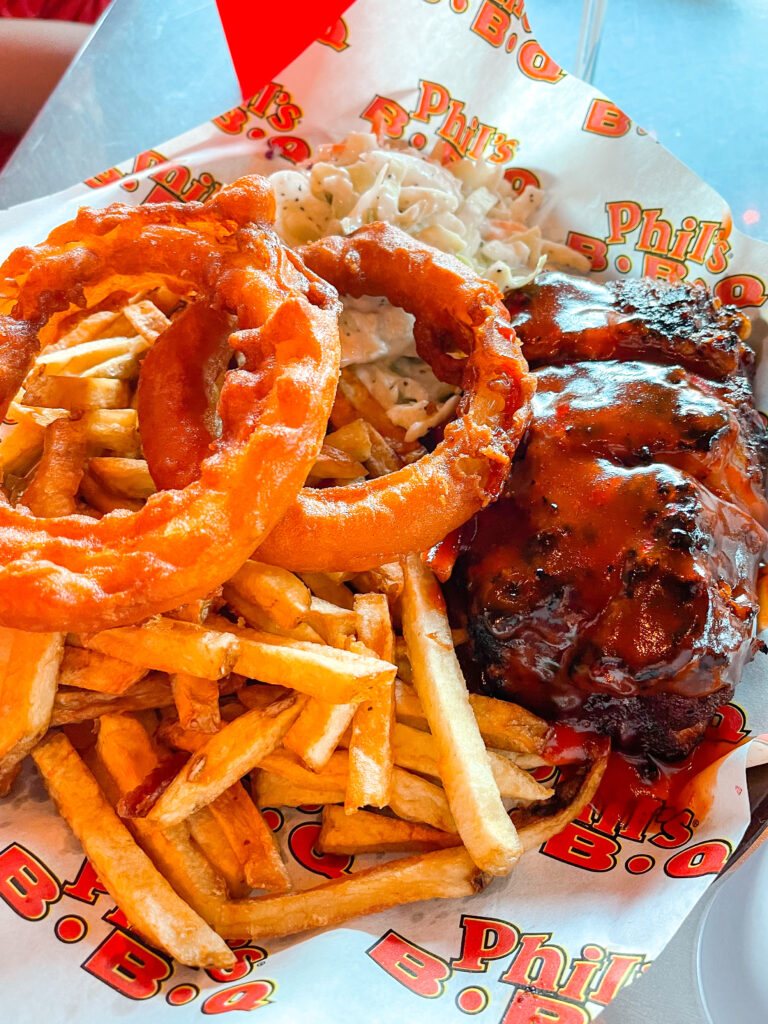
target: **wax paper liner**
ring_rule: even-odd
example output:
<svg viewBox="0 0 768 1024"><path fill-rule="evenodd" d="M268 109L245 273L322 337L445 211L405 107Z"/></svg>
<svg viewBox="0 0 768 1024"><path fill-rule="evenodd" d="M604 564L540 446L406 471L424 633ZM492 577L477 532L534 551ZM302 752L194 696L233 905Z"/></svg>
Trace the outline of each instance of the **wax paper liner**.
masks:
<svg viewBox="0 0 768 1024"><path fill-rule="evenodd" d="M667 829L653 819L614 834L589 811L556 842L526 854L513 874L474 898L412 905L303 937L242 947L233 971L214 973L181 968L147 947L127 929L29 769L12 797L0 806L0 915L3 931L3 1019L15 1022L191 1020L216 1013L257 1010L272 1022L448 1022L474 1015L487 1022L583 1024L657 956L737 845L749 821L745 766L768 759L768 737L739 741L768 732L765 662L749 665L734 704L712 725L715 737L733 744L733 753L698 781L712 796L711 811L694 831ZM539 183L548 193L540 218L545 234L590 255L596 277L653 275L704 280L751 315L758 350L764 335L768 247L735 231L725 202L596 90L564 73L537 43L520 0L358 0L345 17L249 103L63 193L0 214L0 250L37 241L83 204L203 199L243 172L287 166L353 130L377 129L428 151L439 137L460 152L515 168L517 181ZM352 860L315 854L316 814L271 815L298 884L312 884L352 869ZM765 408L768 369L762 360L757 377L758 398Z"/></svg>

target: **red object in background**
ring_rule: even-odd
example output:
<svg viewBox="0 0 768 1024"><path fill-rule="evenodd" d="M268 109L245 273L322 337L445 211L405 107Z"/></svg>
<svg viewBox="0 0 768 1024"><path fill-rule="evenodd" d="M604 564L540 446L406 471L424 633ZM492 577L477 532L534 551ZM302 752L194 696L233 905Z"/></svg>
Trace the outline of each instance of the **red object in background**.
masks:
<svg viewBox="0 0 768 1024"><path fill-rule="evenodd" d="M296 0L288 7L273 0L249 3L244 0L217 0L218 10L243 97L247 99L277 75L319 37L323 35L351 5L352 0Z"/></svg>
<svg viewBox="0 0 768 1024"><path fill-rule="evenodd" d="M18 141L18 137L0 133L0 169L1 169L10 156Z"/></svg>
<svg viewBox="0 0 768 1024"><path fill-rule="evenodd" d="M0 0L0 17L35 18L90 23L95 22L111 0Z"/></svg>

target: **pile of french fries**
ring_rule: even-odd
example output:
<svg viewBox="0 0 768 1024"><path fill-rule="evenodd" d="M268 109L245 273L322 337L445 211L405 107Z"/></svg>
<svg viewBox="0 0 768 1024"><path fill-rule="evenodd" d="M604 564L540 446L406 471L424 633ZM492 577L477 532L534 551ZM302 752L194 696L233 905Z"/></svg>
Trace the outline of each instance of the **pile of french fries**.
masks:
<svg viewBox="0 0 768 1024"><path fill-rule="evenodd" d="M574 798L564 806L530 773L543 764L548 724L513 704L468 693L454 649L467 638L450 628L439 585L417 553L361 575L300 574L249 559L218 593L141 624L87 635L38 634L0 628L0 789L7 795L24 758L30 753L51 795L105 885L134 927L154 944L189 966L224 967L235 961L226 939L265 939L329 925L417 900L470 895L513 868L523 851L537 846L575 817L596 791L605 761L590 765ZM0 464L9 497L43 517L137 508L155 489L141 453L134 398L140 360L180 303L177 296L157 288L122 306L80 318L43 351L8 414L15 425L0 443ZM352 855L407 853L314 887L294 892L288 868L261 808L323 805L319 851ZM335 429L309 478L341 480L390 469L399 456L362 416Z"/></svg>

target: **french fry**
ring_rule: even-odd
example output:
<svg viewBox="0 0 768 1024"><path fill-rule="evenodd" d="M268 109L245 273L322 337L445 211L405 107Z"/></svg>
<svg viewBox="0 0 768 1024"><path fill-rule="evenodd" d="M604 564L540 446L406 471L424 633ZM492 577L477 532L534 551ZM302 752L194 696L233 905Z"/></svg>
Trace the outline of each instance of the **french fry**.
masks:
<svg viewBox="0 0 768 1024"><path fill-rule="evenodd" d="M354 636L356 628L355 612L331 603L317 597L312 596L310 607L305 616L306 621L323 639L326 643L337 648L344 649L348 638Z"/></svg>
<svg viewBox="0 0 768 1024"><path fill-rule="evenodd" d="M99 481L93 476L87 468L81 480L80 489L81 497L94 509L104 514L120 509L130 511L139 511L143 503L135 499L129 499L111 492Z"/></svg>
<svg viewBox="0 0 768 1024"><path fill-rule="evenodd" d="M575 795L565 807L553 814L546 815L546 807L523 808L512 811L512 818L516 822L520 839L525 851L538 847L549 838L558 833L577 817L596 793L608 763L608 753L593 760L586 770L585 775Z"/></svg>
<svg viewBox="0 0 768 1024"><path fill-rule="evenodd" d="M128 819L125 824L178 894L209 924L215 923L217 905L228 896L225 881L191 839L188 827L183 823L162 831L153 829L142 819ZM118 797L125 797L159 766L159 758L144 727L133 716L107 714L100 719L96 748L97 755L116 788Z"/></svg>
<svg viewBox="0 0 768 1024"><path fill-rule="evenodd" d="M241 783L237 781L209 804L209 809L225 834L242 865L246 882L252 889L262 889L272 892L286 892L292 888L288 873L279 851L274 835Z"/></svg>
<svg viewBox="0 0 768 1024"><path fill-rule="evenodd" d="M249 602L254 603L283 629L291 629L299 625L310 609L311 594L306 585L294 574L285 569L252 560L245 562L229 581L228 588Z"/></svg>
<svg viewBox="0 0 768 1024"><path fill-rule="evenodd" d="M150 344L170 325L170 319L149 299L143 299L138 301L133 301L123 307L122 313L134 329Z"/></svg>
<svg viewBox="0 0 768 1024"><path fill-rule="evenodd" d="M523 852L515 828L506 812L486 754L485 746L469 701L466 685L455 654L444 602L437 582L418 554L409 556L404 564L405 586L402 601L403 627L412 668L414 683L437 748L439 771L457 829L468 852L476 864L491 875L508 874Z"/></svg>
<svg viewBox="0 0 768 1024"><path fill-rule="evenodd" d="M284 746L298 755L307 766L317 772L325 766L337 747L340 739L349 726L357 707L355 703L343 704L333 704L314 698L310 698L296 721L283 739Z"/></svg>
<svg viewBox="0 0 768 1024"><path fill-rule="evenodd" d="M394 449L393 443L380 433L370 422L367 427L371 444L371 457L364 463L371 477L380 477L395 472L403 466L404 461Z"/></svg>
<svg viewBox="0 0 768 1024"><path fill-rule="evenodd" d="M47 788L58 809L80 841L87 856L105 886L133 925L154 944L166 950L180 962L199 967L226 967L234 964L235 957L223 941L174 891L137 844L110 805L93 777L67 738L62 733L49 735L33 750L33 756Z"/></svg>
<svg viewBox="0 0 768 1024"><path fill-rule="evenodd" d="M235 667L240 645L238 638L230 633L211 629L181 621L158 617L138 626L120 627L81 637L85 646L142 667L173 673L182 672L211 679L219 678L227 674Z"/></svg>
<svg viewBox="0 0 768 1024"><path fill-rule="evenodd" d="M306 622L299 622L297 626L289 628L279 626L275 620L258 605L248 600L228 584L224 585L223 596L232 611L249 626L258 631L299 641L320 644L324 643L323 637Z"/></svg>
<svg viewBox="0 0 768 1024"><path fill-rule="evenodd" d="M441 788L420 777L398 768L393 768L389 806L398 815L407 820L425 822L441 830L451 832L456 831L445 794ZM347 751L337 750L320 772L313 772L304 767L293 753L284 749L276 749L261 760L260 767L265 771L280 775L294 785L311 792L347 790L349 761ZM310 802L322 802L316 799Z"/></svg>
<svg viewBox="0 0 768 1024"><path fill-rule="evenodd" d="M344 787L334 787L329 784L326 788L309 789L282 776L265 770L258 769L251 774L254 791L254 797L259 807L299 807L307 805L343 804L345 795Z"/></svg>
<svg viewBox="0 0 768 1024"><path fill-rule="evenodd" d="M58 685L72 687L115 695L121 695L146 675L147 670L98 652L81 648L65 646L59 672Z"/></svg>
<svg viewBox="0 0 768 1024"><path fill-rule="evenodd" d="M393 732L394 761L400 767L439 779L438 752L434 738L431 734L400 723L396 723ZM543 786L513 761L494 751L485 751L502 798L513 799L527 802L545 800L552 796L552 790Z"/></svg>
<svg viewBox="0 0 768 1024"><path fill-rule="evenodd" d="M259 765L261 769L281 776L289 781L310 791L314 789L345 789L348 771L348 756L346 751L335 751L321 771L316 772L306 768L300 761L296 754L291 751L282 748L274 750L262 759Z"/></svg>
<svg viewBox="0 0 768 1024"><path fill-rule="evenodd" d="M45 426L32 422L24 422L16 425L0 442L0 468L4 476L11 474L23 476L37 460L42 451Z"/></svg>
<svg viewBox="0 0 768 1024"><path fill-rule="evenodd" d="M116 408L114 409L97 409L84 413L81 420L85 427L87 441L90 449L95 452L106 451L118 456L137 457L140 451L140 445L138 433L138 418L136 410L128 408Z"/></svg>
<svg viewBox="0 0 768 1024"><path fill-rule="evenodd" d="M446 794L442 788L418 776L395 766L392 773L392 779L389 806L394 813L405 820L425 823L441 831L455 833L457 829Z"/></svg>
<svg viewBox="0 0 768 1024"><path fill-rule="evenodd" d="M170 676L171 687L180 722L183 727L204 734L216 733L221 728L221 719L219 705L219 689L215 680L184 673L177 673Z"/></svg>
<svg viewBox="0 0 768 1024"><path fill-rule="evenodd" d="M359 705L353 719L349 750L349 770L345 806L348 813L364 806L385 807L390 798L393 765L392 732L394 724L394 681L381 684L370 697ZM387 599L383 594L355 595L354 603L357 631L360 641L384 661L393 661L394 640Z"/></svg>
<svg viewBox="0 0 768 1024"><path fill-rule="evenodd" d="M301 710L304 701L294 693L278 699L266 708L248 711L213 735L188 761L148 813L147 819L159 827L163 828L183 820L202 806L206 806L264 759L278 744Z"/></svg>
<svg viewBox="0 0 768 1024"><path fill-rule="evenodd" d="M7 797L12 791L21 769L22 761L18 762L6 770L0 769L0 797Z"/></svg>
<svg viewBox="0 0 768 1024"><path fill-rule="evenodd" d="M112 336L112 332L119 335L121 327L126 326L121 311L114 310L101 310L79 318L74 326L61 333L57 341L44 349L62 349L75 346L97 338L104 338Z"/></svg>
<svg viewBox="0 0 768 1024"><path fill-rule="evenodd" d="M75 723L95 718L107 713L133 712L151 708L159 708L173 705L173 699L169 681L163 673L150 673L119 695L85 690L64 690L60 688L55 694L50 722L51 727Z"/></svg>
<svg viewBox="0 0 768 1024"><path fill-rule="evenodd" d="M50 375L79 376L88 375L90 371L116 358L127 356L135 358L149 347L148 341L140 337L117 337L112 337L92 339L76 345L43 351L37 358L36 365L44 367L45 374Z"/></svg>
<svg viewBox="0 0 768 1024"><path fill-rule="evenodd" d="M763 567L758 571L757 584L757 591L759 604L757 630L761 632L768 628L768 567Z"/></svg>
<svg viewBox="0 0 768 1024"><path fill-rule="evenodd" d="M232 898L242 898L250 894L251 888L245 878L243 866L209 807L202 807L183 823L189 830L194 841L214 868L225 880L228 892Z"/></svg>
<svg viewBox="0 0 768 1024"><path fill-rule="evenodd" d="M130 391L128 382L106 378L87 378L49 375L37 377L26 386L24 397L24 404L67 409L74 412L83 412L94 409L115 409L128 407L130 400Z"/></svg>
<svg viewBox="0 0 768 1024"><path fill-rule="evenodd" d="M501 750L538 755L544 750L546 734L549 728L547 723L513 703L475 694L469 694L469 701L485 744L489 747ZM397 678L395 685L396 716L399 721L420 729L428 729L428 724L424 711L414 687Z"/></svg>
<svg viewBox="0 0 768 1024"><path fill-rule="evenodd" d="M7 776L32 749L48 728L52 714L64 639L62 633L33 633L0 627L0 774Z"/></svg>
<svg viewBox="0 0 768 1024"><path fill-rule="evenodd" d="M367 470L362 463L351 458L343 451L332 446L327 443L323 443L320 454L315 461L308 475L308 483L329 479L345 482L367 476Z"/></svg>
<svg viewBox="0 0 768 1024"><path fill-rule="evenodd" d="M342 807L328 805L323 808L321 831L317 841L318 851L350 855L374 853L425 851L461 846L459 835L440 831L422 823L406 821L362 810L347 815Z"/></svg>
<svg viewBox="0 0 768 1024"><path fill-rule="evenodd" d="M361 463L370 458L371 452L371 440L365 422L359 418L326 435L324 443L344 452L348 457Z"/></svg>
<svg viewBox="0 0 768 1024"><path fill-rule="evenodd" d="M297 574L315 596L339 607L351 610L353 606L353 594L342 582L335 580L329 574L317 572L305 572Z"/></svg>
<svg viewBox="0 0 768 1024"><path fill-rule="evenodd" d="M234 626L226 620L216 616L209 616L206 625L212 629L221 629L238 640L239 649L233 670L246 677L270 684L282 685L330 703L345 704L362 700L378 685L395 677L395 666L377 659L329 647L278 638L271 635Z"/></svg>
<svg viewBox="0 0 768 1024"><path fill-rule="evenodd" d="M86 453L86 440L84 426L77 420L57 419L45 428L42 456L31 481L24 491L21 501L34 515L46 518L72 515L76 510L76 498L83 472Z"/></svg>
<svg viewBox="0 0 768 1024"><path fill-rule="evenodd" d="M443 850L397 860L338 878L304 892L239 901L230 901L222 905L217 926L219 933L226 938L244 938L263 939L282 936L339 923L361 915L379 912L394 906L426 899L465 896L482 891L487 879L471 860L463 848L453 850Z"/></svg>
<svg viewBox="0 0 768 1024"><path fill-rule="evenodd" d="M352 583L359 592L379 592L386 595L391 608L398 602L401 596L404 584L402 566L398 563L386 563L376 568L356 574L352 579Z"/></svg>
<svg viewBox="0 0 768 1024"><path fill-rule="evenodd" d="M167 617L200 625L204 623L215 602L221 598L220 589L204 597L188 603L166 613Z"/></svg>
<svg viewBox="0 0 768 1024"><path fill-rule="evenodd" d="M155 493L156 489L145 460L111 456L109 457L94 457L89 462L90 473L108 490L129 499L138 500L145 500Z"/></svg>

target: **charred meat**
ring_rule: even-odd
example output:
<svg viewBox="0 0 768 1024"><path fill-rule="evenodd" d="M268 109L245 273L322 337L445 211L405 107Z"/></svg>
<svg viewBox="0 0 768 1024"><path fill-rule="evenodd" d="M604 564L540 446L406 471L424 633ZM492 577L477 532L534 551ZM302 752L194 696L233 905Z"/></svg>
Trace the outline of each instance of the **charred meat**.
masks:
<svg viewBox="0 0 768 1024"><path fill-rule="evenodd" d="M766 431L752 401L748 377L753 361L743 341L743 318L736 311L718 308L704 289L642 280L606 286L544 274L540 283L509 302L526 355L540 365L532 428L508 479L504 497L465 526L453 590L470 595L464 612L471 639L475 689L516 700L544 716L580 721L609 735L623 748L673 759L684 756L698 742L717 708L730 699L743 668L756 649L756 570L767 540L768 508L765 497Z"/></svg>

